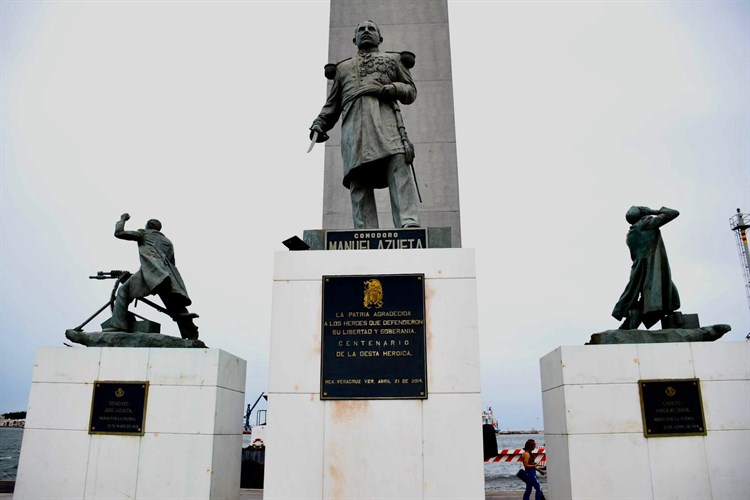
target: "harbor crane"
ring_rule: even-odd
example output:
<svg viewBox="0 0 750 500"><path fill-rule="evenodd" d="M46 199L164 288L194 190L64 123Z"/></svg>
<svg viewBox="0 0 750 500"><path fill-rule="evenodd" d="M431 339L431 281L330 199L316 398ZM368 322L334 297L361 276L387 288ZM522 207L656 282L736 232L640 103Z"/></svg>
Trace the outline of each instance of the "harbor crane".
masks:
<svg viewBox="0 0 750 500"><path fill-rule="evenodd" d="M735 232L737 245L740 258L740 264L742 269L745 288L749 308L750 306L750 250L748 246L747 230L750 229L750 215L744 214L737 207L737 213L729 219L731 229ZM750 341L750 332L746 337Z"/></svg>
<svg viewBox="0 0 750 500"><path fill-rule="evenodd" d="M250 419L251 414L262 398L266 400L268 399L268 395L263 391L260 395L252 405L248 404L247 403L247 407L244 419L244 431L250 431L251 428ZM265 415L266 411L263 410L257 414L257 421L256 425L265 425Z"/></svg>

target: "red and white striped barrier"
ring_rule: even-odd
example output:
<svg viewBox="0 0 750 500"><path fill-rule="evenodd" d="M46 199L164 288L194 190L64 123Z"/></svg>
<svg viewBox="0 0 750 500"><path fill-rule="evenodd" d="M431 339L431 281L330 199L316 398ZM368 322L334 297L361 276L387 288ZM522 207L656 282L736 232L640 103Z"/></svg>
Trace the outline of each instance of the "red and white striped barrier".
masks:
<svg viewBox="0 0 750 500"><path fill-rule="evenodd" d="M486 459L485 462L515 462L513 461L522 462L522 457L523 449L504 449L499 451L497 456ZM545 447L538 447L532 451L532 455L534 455L538 465L546 466L546 458Z"/></svg>

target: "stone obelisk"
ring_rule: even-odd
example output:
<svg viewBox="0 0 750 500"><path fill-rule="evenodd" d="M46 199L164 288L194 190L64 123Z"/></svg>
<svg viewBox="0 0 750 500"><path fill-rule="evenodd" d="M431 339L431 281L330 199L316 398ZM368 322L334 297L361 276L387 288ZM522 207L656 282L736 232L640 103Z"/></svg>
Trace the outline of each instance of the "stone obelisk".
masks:
<svg viewBox="0 0 750 500"><path fill-rule="evenodd" d="M416 64L411 72L418 90L417 100L411 105L403 107L403 117L408 134L415 147L415 172L423 201L418 208L422 227L451 227L451 247L461 248L461 239L452 78L447 0L330 0L329 61L321 61L321 79L324 62L336 63L354 55L357 49L351 41L357 22L370 19L378 23L383 37L382 51L410 51L416 54ZM352 227L351 204L348 191L342 184L343 171L340 141L340 124L330 131L331 139L325 143L323 229L346 229ZM375 191L381 227L392 227L387 188Z"/></svg>
<svg viewBox="0 0 750 500"><path fill-rule="evenodd" d="M383 40L379 52L416 53L416 65L410 70L417 89L417 101L403 107L404 122L416 151L414 166L424 202L419 208L419 224L427 230L409 228L390 231L354 231L350 193L342 184L341 125L319 127L326 134L323 229L345 231L305 231L311 250L279 252L275 255L269 377L269 418L263 499L429 499L480 500L485 497L482 452L481 404L475 258L473 249L461 248L447 6L446 0L331 0L329 63L337 63L358 54L352 40L358 23L369 20L377 24ZM370 91L368 64L353 68L342 62L334 99L347 92ZM427 233L427 245L400 245L412 239L389 236L388 245L370 246L368 239L411 231ZM381 229L391 228L389 190L379 189L377 200ZM351 232L353 247L330 245L330 236ZM429 233L446 234L451 229L450 245ZM372 67L387 66L391 56L383 56ZM364 22L357 37L361 40L369 23ZM321 232L329 243L319 244ZM374 48L360 43L363 52Z"/></svg>

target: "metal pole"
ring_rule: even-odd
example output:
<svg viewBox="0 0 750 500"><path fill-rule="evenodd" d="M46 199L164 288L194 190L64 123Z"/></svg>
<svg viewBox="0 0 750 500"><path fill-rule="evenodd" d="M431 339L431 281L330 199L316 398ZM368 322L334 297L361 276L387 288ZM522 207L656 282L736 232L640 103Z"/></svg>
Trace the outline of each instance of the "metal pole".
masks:
<svg viewBox="0 0 750 500"><path fill-rule="evenodd" d="M750 226L750 217L742 213L738 207L737 214L730 219L730 225L732 230L736 232L738 250L740 254L741 265L743 273L746 296L750 307L750 248L748 248L748 240L746 231ZM746 337L750 341L750 332Z"/></svg>
<svg viewBox="0 0 750 500"><path fill-rule="evenodd" d="M73 329L77 331L82 331L83 327L95 317L114 302L114 300L111 300L105 304L92 315L87 319L80 325L77 327Z"/></svg>

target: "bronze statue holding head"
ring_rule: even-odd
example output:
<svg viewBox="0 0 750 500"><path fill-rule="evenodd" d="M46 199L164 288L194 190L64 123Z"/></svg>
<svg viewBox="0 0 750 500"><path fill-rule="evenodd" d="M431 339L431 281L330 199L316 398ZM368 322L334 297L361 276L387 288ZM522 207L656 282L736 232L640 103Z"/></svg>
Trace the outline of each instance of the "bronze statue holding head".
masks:
<svg viewBox="0 0 750 500"><path fill-rule="evenodd" d="M671 278L671 272L665 248L659 228L679 216L679 211L664 207L657 210L641 206L633 206L626 212L626 219L631 225L626 238L626 243L630 251L632 264L629 281L611 315L619 320L625 318L619 329L637 329L642 322L647 329L680 308L680 300L678 292Z"/></svg>

